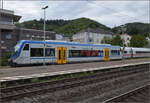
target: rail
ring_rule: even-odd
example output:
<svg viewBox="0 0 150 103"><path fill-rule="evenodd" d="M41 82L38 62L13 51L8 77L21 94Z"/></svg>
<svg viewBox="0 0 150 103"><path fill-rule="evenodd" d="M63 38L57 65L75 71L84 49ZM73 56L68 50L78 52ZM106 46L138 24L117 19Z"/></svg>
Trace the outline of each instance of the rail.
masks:
<svg viewBox="0 0 150 103"><path fill-rule="evenodd" d="M149 83L145 85L134 89L125 93L122 94L109 99L104 101L104 102L101 103L108 103L113 101L124 96L136 91L145 87L149 86L150 84L150 83Z"/></svg>

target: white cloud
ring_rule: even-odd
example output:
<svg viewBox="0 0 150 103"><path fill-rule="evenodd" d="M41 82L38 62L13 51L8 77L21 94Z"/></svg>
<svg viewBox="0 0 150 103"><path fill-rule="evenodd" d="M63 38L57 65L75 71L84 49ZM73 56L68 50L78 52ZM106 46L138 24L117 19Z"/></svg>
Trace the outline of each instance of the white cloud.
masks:
<svg viewBox="0 0 150 103"><path fill-rule="evenodd" d="M26 20L39 19L43 17L43 11L40 9L45 5L49 5L49 7L47 10L47 19L75 19L81 17L85 17L96 20L97 21L110 27L112 27L115 25L119 25L130 22L149 22L149 9L148 1L89 1L91 2L87 1L6 1L4 5L5 8L8 9L13 10L16 12L14 13L22 16L21 22Z"/></svg>

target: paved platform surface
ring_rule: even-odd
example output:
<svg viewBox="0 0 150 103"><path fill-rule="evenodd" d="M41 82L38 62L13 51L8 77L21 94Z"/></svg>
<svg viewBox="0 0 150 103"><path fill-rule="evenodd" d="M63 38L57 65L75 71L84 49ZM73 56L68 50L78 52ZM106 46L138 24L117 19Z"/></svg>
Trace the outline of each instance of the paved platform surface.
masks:
<svg viewBox="0 0 150 103"><path fill-rule="evenodd" d="M150 58L147 58L143 59L131 59L116 61L102 62L98 62L82 63L73 64L57 65L50 65L46 66L46 67L44 70L42 66L37 66L27 67L23 67L9 68L11 67L1 68L0 71L0 79L4 78L5 77L23 76L30 75L38 74L47 73L60 72L72 70L86 69L91 68L97 68L101 67L101 68L109 66L119 65L128 64L138 63L145 62L150 62Z"/></svg>

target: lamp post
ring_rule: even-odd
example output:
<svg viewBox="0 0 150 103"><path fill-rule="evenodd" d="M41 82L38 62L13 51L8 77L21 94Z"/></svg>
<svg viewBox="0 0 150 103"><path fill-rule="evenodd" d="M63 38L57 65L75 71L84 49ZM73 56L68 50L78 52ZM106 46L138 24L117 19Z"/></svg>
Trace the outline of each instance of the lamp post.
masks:
<svg viewBox="0 0 150 103"><path fill-rule="evenodd" d="M45 40L45 24L46 12L45 10L49 7L47 6L46 6L42 8L44 11L44 27L43 25L44 33L44 46L43 57L44 55L43 62L43 68L45 68L45 43L46 45Z"/></svg>
<svg viewBox="0 0 150 103"><path fill-rule="evenodd" d="M0 0L0 5L1 7L0 8L3 9L3 5L4 1L2 0Z"/></svg>

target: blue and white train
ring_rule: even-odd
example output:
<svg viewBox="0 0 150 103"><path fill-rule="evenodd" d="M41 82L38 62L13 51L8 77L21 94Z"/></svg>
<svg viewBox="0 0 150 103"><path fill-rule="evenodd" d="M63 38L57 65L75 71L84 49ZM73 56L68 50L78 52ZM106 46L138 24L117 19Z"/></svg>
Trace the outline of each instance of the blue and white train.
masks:
<svg viewBox="0 0 150 103"><path fill-rule="evenodd" d="M11 65L14 66L21 65L25 65L42 64L44 60L46 64L63 64L77 62L99 61L107 61L111 60L122 59L123 56L126 56L126 58L135 57L136 54L141 52L140 57L143 55L147 57L150 56L150 49L130 48L125 49L123 54L120 46L114 46L107 44L84 44L73 42L69 42L51 41L45 41L47 42L40 41L22 40L20 40L15 47L15 51L11 57ZM140 52L136 52L135 50L141 50ZM44 51L45 50L45 57L44 55ZM44 49L44 45L45 45L45 49Z"/></svg>

